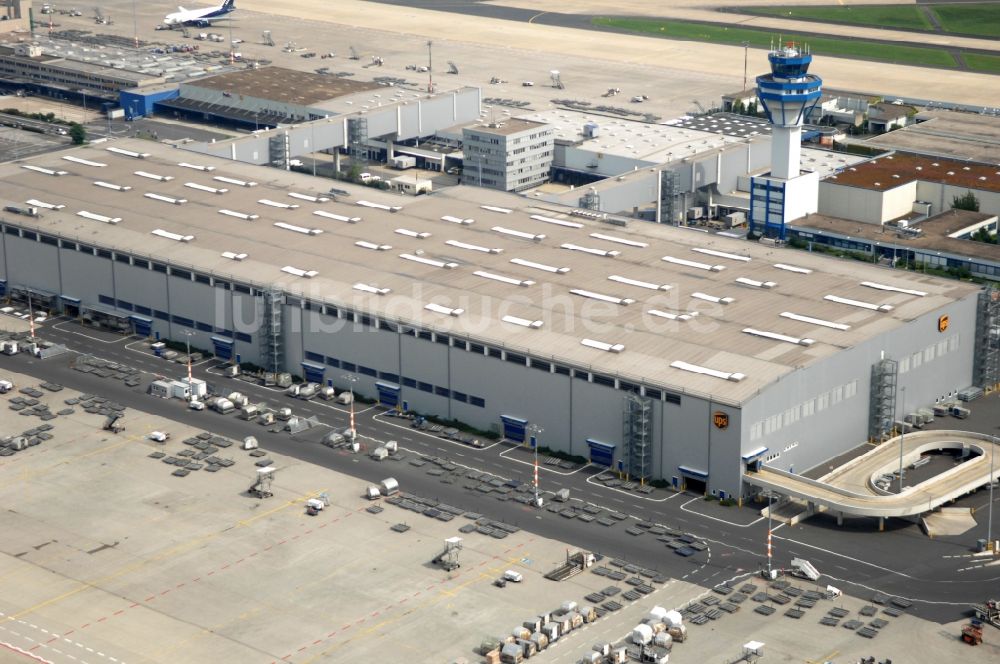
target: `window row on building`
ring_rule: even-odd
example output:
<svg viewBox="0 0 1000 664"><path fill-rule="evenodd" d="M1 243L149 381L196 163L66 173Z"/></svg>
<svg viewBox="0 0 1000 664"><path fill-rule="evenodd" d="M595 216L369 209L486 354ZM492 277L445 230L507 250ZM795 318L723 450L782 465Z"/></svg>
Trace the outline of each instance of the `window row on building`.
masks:
<svg viewBox="0 0 1000 664"><path fill-rule="evenodd" d="M898 373L903 374L907 373L911 370L915 370L919 368L924 364L929 363L938 358L941 358L948 353L957 351L959 347L959 335L955 334L948 337L928 346L924 349L902 358L898 362Z"/></svg>
<svg viewBox="0 0 1000 664"><path fill-rule="evenodd" d="M98 300L100 304L170 323L176 324L197 331L215 334L247 343L252 341L251 335L243 332L237 332L185 317L112 297L104 294L98 294Z"/></svg>
<svg viewBox="0 0 1000 664"><path fill-rule="evenodd" d="M839 404L844 401L857 395L858 382L856 379L848 383L837 386L803 402L797 404L779 413L772 414L764 419L753 423L750 428L750 440L755 441L764 436L775 433L785 426L790 426L803 419L824 411Z"/></svg>

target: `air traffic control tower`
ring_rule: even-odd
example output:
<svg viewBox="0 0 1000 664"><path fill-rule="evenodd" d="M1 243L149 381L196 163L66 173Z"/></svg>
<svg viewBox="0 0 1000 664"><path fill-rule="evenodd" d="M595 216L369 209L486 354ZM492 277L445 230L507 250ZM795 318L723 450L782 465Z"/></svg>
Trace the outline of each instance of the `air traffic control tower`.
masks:
<svg viewBox="0 0 1000 664"><path fill-rule="evenodd" d="M768 56L772 73L756 77L758 97L772 127L771 171L766 175L751 177L750 233L785 240L785 223L817 211L819 175L814 172L802 172L800 167L801 133L804 118L820 99L822 81L817 75L807 73L813 57L806 48L801 48L791 43L771 51Z"/></svg>

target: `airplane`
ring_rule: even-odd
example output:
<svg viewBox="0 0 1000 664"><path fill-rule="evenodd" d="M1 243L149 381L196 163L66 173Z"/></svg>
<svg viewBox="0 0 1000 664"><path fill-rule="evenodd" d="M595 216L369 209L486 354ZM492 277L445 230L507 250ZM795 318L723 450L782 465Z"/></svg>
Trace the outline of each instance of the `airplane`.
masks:
<svg viewBox="0 0 1000 664"><path fill-rule="evenodd" d="M177 12L166 15L164 19L163 24L169 27L191 26L200 27L209 27L213 21L225 19L229 13L235 10L235 0L224 0L220 6L189 10L179 6Z"/></svg>

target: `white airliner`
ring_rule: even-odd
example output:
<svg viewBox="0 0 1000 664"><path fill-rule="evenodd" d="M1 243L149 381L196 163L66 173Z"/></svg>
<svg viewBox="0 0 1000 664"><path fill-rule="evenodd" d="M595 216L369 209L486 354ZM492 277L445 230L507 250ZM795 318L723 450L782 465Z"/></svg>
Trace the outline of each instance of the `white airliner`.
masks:
<svg viewBox="0 0 1000 664"><path fill-rule="evenodd" d="M225 19L229 13L235 10L235 0L225 0L220 6L200 9L187 9L179 6L177 12L166 15L163 22L166 26L184 26L209 27L213 21Z"/></svg>

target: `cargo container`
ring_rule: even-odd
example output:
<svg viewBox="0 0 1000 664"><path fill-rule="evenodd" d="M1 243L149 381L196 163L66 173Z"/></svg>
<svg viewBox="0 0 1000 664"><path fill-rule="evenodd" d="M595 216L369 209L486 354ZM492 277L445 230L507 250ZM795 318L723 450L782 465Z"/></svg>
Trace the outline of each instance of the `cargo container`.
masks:
<svg viewBox="0 0 1000 664"><path fill-rule="evenodd" d="M255 405L250 404L242 407L239 416L242 419L249 421L255 419L259 414L259 408Z"/></svg>
<svg viewBox="0 0 1000 664"><path fill-rule="evenodd" d="M379 486L373 485L369 485L366 489L366 498L369 500L378 500L381 496L381 491Z"/></svg>
<svg viewBox="0 0 1000 664"><path fill-rule="evenodd" d="M399 170L404 170L416 167L416 160L414 156L400 155L392 157L391 163L392 167Z"/></svg>
<svg viewBox="0 0 1000 664"><path fill-rule="evenodd" d="M504 645L500 652L500 662L503 664L520 664L524 658L522 647L516 643L509 643Z"/></svg>
<svg viewBox="0 0 1000 664"><path fill-rule="evenodd" d="M248 436L243 439L242 446L242 450L250 450L257 449L259 446L258 440L253 436Z"/></svg>
<svg viewBox="0 0 1000 664"><path fill-rule="evenodd" d="M536 629L532 634L530 638L536 645L536 649L539 651L545 650L548 646L548 638L540 630Z"/></svg>
<svg viewBox="0 0 1000 664"><path fill-rule="evenodd" d="M378 461L382 461L390 455L384 446L379 446L374 449L370 454L370 458Z"/></svg>
<svg viewBox="0 0 1000 664"><path fill-rule="evenodd" d="M964 419L968 417L972 413L969 409L963 407L957 406L952 406L950 409L950 415L960 419Z"/></svg>
<svg viewBox="0 0 1000 664"><path fill-rule="evenodd" d="M325 400L331 400L335 398L336 394L335 389L329 386L323 386L318 392L319 397Z"/></svg>
<svg viewBox="0 0 1000 664"><path fill-rule="evenodd" d="M287 421L291 418L292 414L291 408L283 407L279 408L275 415L276 419L282 421Z"/></svg>
<svg viewBox="0 0 1000 664"><path fill-rule="evenodd" d="M335 398L338 403L345 405L351 404L353 401L353 393L349 391L345 391Z"/></svg>
<svg viewBox="0 0 1000 664"><path fill-rule="evenodd" d="M231 400L224 398L219 398L214 402L213 406L216 411L222 414L227 414L235 410L235 406Z"/></svg>
<svg viewBox="0 0 1000 664"><path fill-rule="evenodd" d="M275 420L275 414L271 411L264 411L259 414L257 420L258 424L265 426L268 426L273 424Z"/></svg>
<svg viewBox="0 0 1000 664"><path fill-rule="evenodd" d="M228 395L228 400L232 402L235 406L241 408L245 406L250 402L247 396L239 392L233 392Z"/></svg>
<svg viewBox="0 0 1000 664"><path fill-rule="evenodd" d="M158 380L151 383L149 389L149 393L153 396L166 399L170 397L171 390L169 382Z"/></svg>
<svg viewBox="0 0 1000 664"><path fill-rule="evenodd" d="M399 485L396 479L391 477L383 480L380 484L382 495L387 496L396 495L399 491Z"/></svg>

